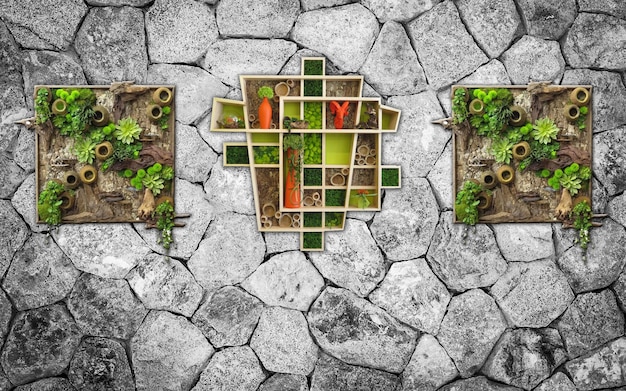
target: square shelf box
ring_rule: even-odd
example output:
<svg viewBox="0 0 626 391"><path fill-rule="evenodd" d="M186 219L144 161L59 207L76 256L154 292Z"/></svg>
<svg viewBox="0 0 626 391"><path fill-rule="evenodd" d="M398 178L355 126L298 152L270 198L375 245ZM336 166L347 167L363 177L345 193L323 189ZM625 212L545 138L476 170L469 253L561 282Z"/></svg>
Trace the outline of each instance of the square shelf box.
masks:
<svg viewBox="0 0 626 391"><path fill-rule="evenodd" d="M248 128L248 120L247 107L243 102L222 98L215 98L212 106L211 123L211 130L219 132L245 132ZM241 127L241 123L243 123L244 127Z"/></svg>
<svg viewBox="0 0 626 391"><path fill-rule="evenodd" d="M324 251L324 233L322 232L308 231L304 231L300 233L300 251Z"/></svg>
<svg viewBox="0 0 626 391"><path fill-rule="evenodd" d="M243 142L225 142L223 145L223 165L226 167L249 167L250 163L249 158L248 147L247 143Z"/></svg>
<svg viewBox="0 0 626 391"><path fill-rule="evenodd" d="M401 188L401 166L395 166L387 165L381 167L381 188L386 189L394 189Z"/></svg>

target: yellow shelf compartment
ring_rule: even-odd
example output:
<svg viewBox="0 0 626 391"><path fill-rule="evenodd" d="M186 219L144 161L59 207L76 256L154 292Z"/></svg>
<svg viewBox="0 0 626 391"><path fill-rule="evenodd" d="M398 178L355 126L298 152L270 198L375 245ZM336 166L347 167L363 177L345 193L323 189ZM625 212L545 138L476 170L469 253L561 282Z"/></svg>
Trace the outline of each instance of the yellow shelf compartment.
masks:
<svg viewBox="0 0 626 391"><path fill-rule="evenodd" d="M221 132L245 132L249 130L247 118L248 118L248 111L247 107L243 101L232 100L223 98L214 98L212 109L210 127L210 131ZM222 126L217 122L226 123L228 118L234 118L235 116L246 125L242 128L238 127L230 128Z"/></svg>
<svg viewBox="0 0 626 391"><path fill-rule="evenodd" d="M385 105L381 105L381 132L396 132L399 124L400 116L400 110Z"/></svg>

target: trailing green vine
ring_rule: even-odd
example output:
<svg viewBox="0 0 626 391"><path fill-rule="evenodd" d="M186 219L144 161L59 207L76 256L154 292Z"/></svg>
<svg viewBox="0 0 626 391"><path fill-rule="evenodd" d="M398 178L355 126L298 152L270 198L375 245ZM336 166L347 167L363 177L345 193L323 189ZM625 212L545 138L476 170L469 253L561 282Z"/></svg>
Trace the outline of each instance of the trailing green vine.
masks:
<svg viewBox="0 0 626 391"><path fill-rule="evenodd" d="M465 181L461 190L457 193L455 203L455 211L458 219L469 225L475 225L478 221L478 206L480 202L477 198L477 196L482 190L480 185L472 181Z"/></svg>
<svg viewBox="0 0 626 391"><path fill-rule="evenodd" d="M167 200L158 205L155 209L153 214L153 218L156 219L156 224L157 228L161 231L161 237L159 241L165 249L169 249L171 244L173 241L172 230L174 226L174 219L175 215L173 205Z"/></svg>
<svg viewBox="0 0 626 391"><path fill-rule="evenodd" d="M573 219L573 224L574 228L578 231L579 236L577 240L578 243L582 249L587 249L588 245L590 241L589 231L592 226L591 218L593 214L590 205L585 201L581 201L575 205L570 214L570 218Z"/></svg>
<svg viewBox="0 0 626 391"><path fill-rule="evenodd" d="M38 213L41 219L47 223L47 224L54 225L60 224L61 220L61 208L62 201L59 197L65 190L63 185L56 181L50 181L46 182L46 187L40 192L37 207Z"/></svg>
<svg viewBox="0 0 626 391"><path fill-rule="evenodd" d="M51 116L49 98L49 89L45 88L41 88L37 91L37 95L35 99L36 124L42 124L48 121Z"/></svg>

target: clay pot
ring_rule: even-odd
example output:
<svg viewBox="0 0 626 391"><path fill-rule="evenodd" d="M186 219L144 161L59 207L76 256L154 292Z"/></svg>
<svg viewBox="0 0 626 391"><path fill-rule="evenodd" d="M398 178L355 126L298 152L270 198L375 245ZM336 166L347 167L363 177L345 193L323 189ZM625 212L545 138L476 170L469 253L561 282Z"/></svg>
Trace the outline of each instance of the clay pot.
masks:
<svg viewBox="0 0 626 391"><path fill-rule="evenodd" d="M69 189L73 189L77 188L80 183L79 175L75 171L71 170L73 171L67 171L64 175L64 179L62 184L67 188Z"/></svg>
<svg viewBox="0 0 626 391"><path fill-rule="evenodd" d="M515 173L512 167L508 165L503 165L497 170L496 175L497 178L500 183L505 184L507 184L512 183L515 177Z"/></svg>
<svg viewBox="0 0 626 391"><path fill-rule="evenodd" d="M477 196L477 201L478 199L479 203L477 207L480 210L486 210L490 208L492 204L492 195L488 193L483 191L484 192L480 192Z"/></svg>
<svg viewBox="0 0 626 391"><path fill-rule="evenodd" d="M274 204L272 203L267 203L263 205L262 210L263 215L270 216L274 216L274 215L276 212L276 208Z"/></svg>
<svg viewBox="0 0 626 391"><path fill-rule="evenodd" d="M512 151L513 157L517 160L521 160L525 158L530 155L531 149L529 143L525 141L523 141L513 146Z"/></svg>
<svg viewBox="0 0 626 391"><path fill-rule="evenodd" d="M509 109L511 109L512 113L509 123L513 126L518 127L522 126L526 123L527 119L527 114L525 110L521 107L519 106L513 106Z"/></svg>
<svg viewBox="0 0 626 391"><path fill-rule="evenodd" d="M57 99L53 102L52 107L52 112L57 115L65 115L67 112L67 103L62 99Z"/></svg>
<svg viewBox="0 0 626 391"><path fill-rule="evenodd" d="M59 198L62 202L60 206L61 209L66 211L72 209L75 203L75 195L74 195L69 192L64 192L59 195Z"/></svg>
<svg viewBox="0 0 626 391"><path fill-rule="evenodd" d="M570 101L574 104L578 106L583 106L588 104L590 100L590 95L589 91L585 88L581 87L576 87L570 94Z"/></svg>
<svg viewBox="0 0 626 391"><path fill-rule="evenodd" d="M469 105L469 109L470 113L476 115L480 115L484 114L484 103L479 99L475 99L471 101Z"/></svg>
<svg viewBox="0 0 626 391"><path fill-rule="evenodd" d="M101 160L105 160L110 157L113 153L113 147L111 143L107 141L106 141L99 144L95 147L95 152L97 159Z"/></svg>
<svg viewBox="0 0 626 391"><path fill-rule="evenodd" d="M330 180L331 184L335 186L341 186L345 185L345 178L342 174L338 173L337 173L333 175Z"/></svg>
<svg viewBox="0 0 626 391"><path fill-rule="evenodd" d="M497 183L496 175L493 171L489 170L482 173L481 176L479 183L483 188L487 189L491 189L495 187Z"/></svg>
<svg viewBox="0 0 626 391"><path fill-rule="evenodd" d="M580 114L580 110L578 106L574 104L569 104L564 107L563 112L563 113L568 120L568 121L573 122L574 122L579 118Z"/></svg>
<svg viewBox="0 0 626 391"><path fill-rule="evenodd" d="M173 95L172 91L168 88L164 87L160 87L155 90L152 97L154 102L158 105L163 107L164 106L170 105L173 99Z"/></svg>
<svg viewBox="0 0 626 391"><path fill-rule="evenodd" d="M89 165L85 165L79 172L79 176L82 182L86 184L90 184L94 183L97 179L97 171L93 166Z"/></svg>
<svg viewBox="0 0 626 391"><path fill-rule="evenodd" d="M148 105L146 109L146 113L149 119L154 122L158 121L162 116L163 112L161 106L160 106L156 104L150 104L152 105Z"/></svg>
<svg viewBox="0 0 626 391"><path fill-rule="evenodd" d="M107 125L109 121L109 114L108 110L104 107L100 105L98 105L93 107L94 115L92 119L92 124L98 127L102 127Z"/></svg>
<svg viewBox="0 0 626 391"><path fill-rule="evenodd" d="M280 217L279 222L279 226L284 228L289 227L290 227L292 223L292 219L291 215L287 214L284 214Z"/></svg>
<svg viewBox="0 0 626 391"><path fill-rule="evenodd" d="M281 82L277 84L276 84L274 88L275 96L285 96L289 95L290 89L289 85L285 82Z"/></svg>

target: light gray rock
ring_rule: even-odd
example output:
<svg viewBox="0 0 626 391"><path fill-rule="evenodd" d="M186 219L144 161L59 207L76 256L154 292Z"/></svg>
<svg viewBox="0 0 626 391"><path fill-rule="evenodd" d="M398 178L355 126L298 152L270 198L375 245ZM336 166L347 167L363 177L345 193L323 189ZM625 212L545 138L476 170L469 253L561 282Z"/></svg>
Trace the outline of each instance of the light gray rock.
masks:
<svg viewBox="0 0 626 391"><path fill-rule="evenodd" d="M205 141L216 153L221 154L223 153L223 142L246 142L246 134L243 132L211 132L210 127L211 115L209 114L200 120L196 127L200 135ZM241 100L243 98L240 97L235 99Z"/></svg>
<svg viewBox="0 0 626 391"><path fill-rule="evenodd" d="M626 20L603 14L580 13L569 30L564 42L563 51L569 65L574 68L585 68L623 70L626 66L626 25Z"/></svg>
<svg viewBox="0 0 626 391"><path fill-rule="evenodd" d="M207 199L216 210L216 212L231 212L249 214L255 214L250 168L244 167L223 167L223 156L219 156L211 171L211 175L204 185L204 189Z"/></svg>
<svg viewBox="0 0 626 391"><path fill-rule="evenodd" d="M424 334L420 339L412 356L402 375L402 383L404 391L415 390L433 391L456 378L459 374L453 362L444 349L439 343L436 338L428 334Z"/></svg>
<svg viewBox="0 0 626 391"><path fill-rule="evenodd" d="M199 67L187 65L159 64L153 64L148 67L148 73L147 77L148 83L155 84L176 84L175 95L176 103L176 121L187 125L196 123L207 114L212 107L213 97L223 97L228 93L229 89L217 78ZM177 159L183 157L177 153ZM177 141L181 141L181 137L177 137ZM207 94L206 91L211 91L211 94ZM209 155L209 160L213 159Z"/></svg>
<svg viewBox="0 0 626 391"><path fill-rule="evenodd" d="M222 286L240 283L254 271L262 263L265 252L265 245L262 237L256 227L256 222L254 217L231 213L224 213L217 216L206 232L205 238L200 243L187 265L196 279L209 295Z"/></svg>
<svg viewBox="0 0 626 391"><path fill-rule="evenodd" d="M0 19L0 124L7 124L24 118L29 114L25 101L23 86L23 79L21 73L21 60L22 54L12 35L4 24Z"/></svg>
<svg viewBox="0 0 626 391"><path fill-rule="evenodd" d="M608 196L612 196L623 192L626 188L626 167L623 166L626 164L626 146L621 142L626 142L626 137L624 133L626 126L625 126L599 134L594 137L594 143L592 169L599 181L603 184ZM613 200L610 204L614 206L619 204L621 198L618 196L617 201Z"/></svg>
<svg viewBox="0 0 626 391"><path fill-rule="evenodd" d="M619 277L612 286L613 291L615 294L618 303L623 312L626 307L626 275L622 272Z"/></svg>
<svg viewBox="0 0 626 391"><path fill-rule="evenodd" d="M303 57L324 57L324 55L319 52L306 48L302 48L295 53L287 62L281 70L280 73L282 75L299 75L302 73L301 64ZM328 58L326 58L325 65L325 75L339 75L343 72L335 66Z"/></svg>
<svg viewBox="0 0 626 391"><path fill-rule="evenodd" d="M626 196L623 192L621 195L618 195L611 199L608 204L608 208L607 212L611 217L613 219L617 222L626 227ZM595 192L596 188L593 188L594 192Z"/></svg>
<svg viewBox="0 0 626 391"><path fill-rule="evenodd" d="M462 378L470 377L479 370L506 327L506 323L494 300L482 291L478 289L473 289L451 299L447 312L443 320L438 337L438 340L453 360Z"/></svg>
<svg viewBox="0 0 626 391"><path fill-rule="evenodd" d="M6 294L3 290L0 290L0 337L4 343L5 338L8 333L13 311L13 307L11 302ZM2 389L1 384L0 380L0 389Z"/></svg>
<svg viewBox="0 0 626 391"><path fill-rule="evenodd" d="M77 390L112 391L133 391L135 387L133 378L125 349L121 343L110 339L94 337L88 337L81 342L71 361L68 373L68 377L71 383Z"/></svg>
<svg viewBox="0 0 626 391"><path fill-rule="evenodd" d="M324 285L324 280L317 270L306 258L303 253L294 251L277 254L258 267L256 271L240 284L246 291L259 298L268 306L281 306L286 308L307 311L311 304L319 294Z"/></svg>
<svg viewBox="0 0 626 391"><path fill-rule="evenodd" d="M204 183L208 178L211 169L217 160L217 156L214 152L199 135L195 127L186 125L176 122L176 134L177 138L176 149L176 154L177 160L176 164L178 177L193 183Z"/></svg>
<svg viewBox="0 0 626 391"><path fill-rule="evenodd" d="M622 19L626 19L626 3L622 2L618 0L578 0L579 11L582 12L601 13L605 13Z"/></svg>
<svg viewBox="0 0 626 391"><path fill-rule="evenodd" d="M526 263L522 262L514 262L510 263L507 270L492 287L490 293L494 297L503 313L511 325L518 327L546 327L564 312L574 299L574 295L565 276L556 266L552 260L546 260Z"/></svg>
<svg viewBox="0 0 626 391"><path fill-rule="evenodd" d="M571 380L565 374L561 372L556 372L555 374L541 383L534 391L576 391L575 387Z"/></svg>
<svg viewBox="0 0 626 391"><path fill-rule="evenodd" d="M260 317L259 322L250 342L250 346L256 353L266 369L273 372L307 375L312 372L318 357L319 348L314 342L309 333L305 317L298 311L285 309L280 307L266 307Z"/></svg>
<svg viewBox="0 0 626 391"><path fill-rule="evenodd" d="M266 244L266 253L271 254L288 251L299 251L300 247L299 240L299 233L293 232L265 232L263 236Z"/></svg>
<svg viewBox="0 0 626 391"><path fill-rule="evenodd" d="M477 1L463 0L456 3L459 13L465 25L483 51L491 58L499 57L502 52L508 48L511 43L519 34L523 29L522 23L513 0L500 1L494 0L485 0Z"/></svg>
<svg viewBox="0 0 626 391"><path fill-rule="evenodd" d="M4 200L0 200L0 275L4 275L10 264L11 260L16 252L24 243L27 239L29 233L28 228L19 215L12 206L10 201Z"/></svg>
<svg viewBox="0 0 626 391"><path fill-rule="evenodd" d="M339 286L349 289L360 296L365 296L374 289L383 278L385 273L385 266L384 259L365 223L357 220L346 220L344 230L339 232L327 233L325 241L325 252L311 252L309 256L312 262L322 275Z"/></svg>
<svg viewBox="0 0 626 391"><path fill-rule="evenodd" d="M347 72L355 72L361 67L366 59L379 32L379 26L375 16L366 8L359 4L348 4L348 5L319 10L315 10L302 13L297 19L291 34L292 39L300 45L319 52L323 54L338 67Z"/></svg>
<svg viewBox="0 0 626 391"><path fill-rule="evenodd" d="M574 21L577 15L577 8L575 0L560 0L556 2L545 2L541 0L519 0L518 5L528 34L539 38L556 40L563 36L567 30Z"/></svg>
<svg viewBox="0 0 626 391"><path fill-rule="evenodd" d="M209 361L214 352L213 348L198 329L184 317L176 315L163 311L152 311L146 318L137 332L130 341L130 347L137 391L160 389L172 389L189 390Z"/></svg>
<svg viewBox="0 0 626 391"><path fill-rule="evenodd" d="M85 0L87 4L95 6L109 6L118 7L126 5L136 7L142 7L150 3L152 0Z"/></svg>
<svg viewBox="0 0 626 391"><path fill-rule="evenodd" d="M73 354L80 342L81 334L67 309L61 304L53 305L18 313L14 320L2 351L0 360L8 378L13 385L21 385L38 379L61 374L69 364Z"/></svg>
<svg viewBox="0 0 626 391"><path fill-rule="evenodd" d="M13 195L11 202L14 208L28 225L31 231L38 232L49 231L50 227L46 224L37 224L36 221L37 217L35 187L35 174L33 173L27 177Z"/></svg>
<svg viewBox="0 0 626 391"><path fill-rule="evenodd" d="M265 375L260 363L253 350L247 346L234 347L227 348L218 352L214 355L206 368L202 373L198 382L192 390L195 391L228 391L232 390L249 391L256 391L265 378Z"/></svg>
<svg viewBox="0 0 626 391"><path fill-rule="evenodd" d="M527 262L554 256L554 244L552 238L552 229L550 224L494 224L493 228L498 245L505 259L510 262Z"/></svg>
<svg viewBox="0 0 626 391"><path fill-rule="evenodd" d="M3 287L11 298L17 310L21 311L52 304L64 298L72 289L76 280L80 274L69 259L50 238L40 234L33 234L17 252L14 257L2 284Z"/></svg>
<svg viewBox="0 0 626 391"><path fill-rule="evenodd" d="M421 331L435 335L438 333L440 325L451 297L445 286L432 272L423 258L392 264L385 278L378 288L371 293L369 298L372 303L384 309L401 321Z"/></svg>
<svg viewBox="0 0 626 391"><path fill-rule="evenodd" d="M364 75L366 81L371 84L374 89L383 95L406 95L420 92L426 88L426 79L422 68L417 60L417 56L411 46L409 39L403 26L396 22L391 21L384 24L371 50L359 72Z"/></svg>
<svg viewBox="0 0 626 391"><path fill-rule="evenodd" d="M594 177L592 180L592 187L593 191L592 198L592 212L601 214L607 213L607 210L609 202L609 197L607 193L606 188Z"/></svg>
<svg viewBox="0 0 626 391"><path fill-rule="evenodd" d="M258 39L224 39L215 42L209 46L202 67L228 85L234 87L239 86L239 74L277 74L288 59L296 52L297 48L295 43L279 39L262 40Z"/></svg>
<svg viewBox="0 0 626 391"><path fill-rule="evenodd" d="M320 358L317 363L311 379L311 391L342 390L350 390L357 389L361 391L390 390L397 390L400 384L397 376L383 371L357 366L349 365L326 354L322 353Z"/></svg>
<svg viewBox="0 0 626 391"><path fill-rule="evenodd" d="M378 307L347 290L338 288L327 287L312 306L307 316L310 330L320 347L326 352L347 363L378 369L394 373L402 372L415 348L418 333L409 327L402 324Z"/></svg>
<svg viewBox="0 0 626 391"><path fill-rule="evenodd" d="M129 80L138 83L145 82L148 62L144 24L144 16L141 10L130 7L97 7L91 9L82 24L78 32L74 43L76 51L80 57L84 72L90 84L108 84L112 82Z"/></svg>
<svg viewBox="0 0 626 391"><path fill-rule="evenodd" d="M565 364L565 369L576 387L576 390L585 391L603 388L622 386L626 385L624 378L624 369L623 358L626 353L626 338L620 338L605 345L598 350L580 358L572 360Z"/></svg>
<svg viewBox="0 0 626 391"><path fill-rule="evenodd" d="M477 68L488 61L487 57L474 41L472 37L467 31L453 2L448 0L435 6L430 10L408 23L407 29L419 60L423 67L429 84L436 89L443 87L471 73Z"/></svg>
<svg viewBox="0 0 626 391"><path fill-rule="evenodd" d="M528 35L525 35L505 52L501 56L502 61L507 70L513 84L526 84L537 81L551 81L558 83L562 77L565 66L565 61L561 52L559 43L556 41L550 41Z"/></svg>
<svg viewBox="0 0 626 391"><path fill-rule="evenodd" d="M154 63L194 63L200 59L209 45L216 41L219 34L214 14L208 6L193 0L156 0L145 14L145 21L150 61Z"/></svg>
<svg viewBox="0 0 626 391"><path fill-rule="evenodd" d="M194 279L191 273L177 260L157 254L151 254L140 260L137 266L125 277L136 295L148 309L165 310L191 317L198 307L202 298L202 288Z"/></svg>
<svg viewBox="0 0 626 391"><path fill-rule="evenodd" d="M565 343L569 357L573 358L587 353L611 340L624 335L624 316L617 304L615 296L611 290L607 289L597 293L591 292L579 295L573 302L558 321L556 325Z"/></svg>
<svg viewBox="0 0 626 391"><path fill-rule="evenodd" d="M216 16L220 35L224 37L243 37L266 38L287 38L292 27L300 11L300 4L298 0L290 0L286 1L276 0L264 0L261 2L256 2L254 7L242 7L242 3L238 0L223 0L219 2L216 11Z"/></svg>
<svg viewBox="0 0 626 391"><path fill-rule="evenodd" d="M432 270L446 285L450 289L457 291L464 291L473 288L491 286L506 271L507 265L498 248L492 232L486 225L477 225L467 233L467 237L463 238L463 231L467 228L459 224L453 224L453 212L442 212L426 256Z"/></svg>
<svg viewBox="0 0 626 391"><path fill-rule="evenodd" d="M437 160L434 166L428 174L427 179L438 204L440 210L452 209L454 203L450 179L452 175L452 143L448 143L442 153Z"/></svg>
<svg viewBox="0 0 626 391"><path fill-rule="evenodd" d="M13 159L25 172L30 173L35 171L35 162L33 158L35 154L35 138L34 133L30 130L23 127L19 132L16 145L13 154Z"/></svg>
<svg viewBox="0 0 626 391"><path fill-rule="evenodd" d="M24 385L19 386L14 389L16 391L75 391L75 389L68 380L69 379L58 377L52 377L43 379ZM7 390L11 387L7 383L6 388L2 388L2 390ZM6 386L3 383L2 387Z"/></svg>
<svg viewBox="0 0 626 391"><path fill-rule="evenodd" d="M439 389L439 391L521 391L520 388L503 385L490 380L483 376L466 379L458 380Z"/></svg>
<svg viewBox="0 0 626 391"><path fill-rule="evenodd" d="M26 128L20 126L16 124L0 124L0 152L1 152L11 158L14 158L15 151L17 144L18 138L21 130Z"/></svg>
<svg viewBox="0 0 626 391"><path fill-rule="evenodd" d="M270 377L260 386L259 391L309 391L308 383L307 378L303 375L283 374L277 373Z"/></svg>
<svg viewBox="0 0 626 391"><path fill-rule="evenodd" d="M16 164L14 160L8 157L4 155L0 155L0 177L4 178L0 185L0 198L4 198L6 199L11 198L19 186L27 176L26 172L18 165Z"/></svg>
<svg viewBox="0 0 626 391"><path fill-rule="evenodd" d="M138 329L148 312L141 303L133 294L126 281L102 278L85 272L78 280L71 293L68 300L68 307L78 325L85 334L95 336L124 339L130 338Z"/></svg>
<svg viewBox="0 0 626 391"><path fill-rule="evenodd" d="M381 23L393 20L401 22L406 22L427 11L440 2L442 0L420 0L416 1L396 0L387 1L381 0L361 0L361 3L368 8L374 13Z"/></svg>

